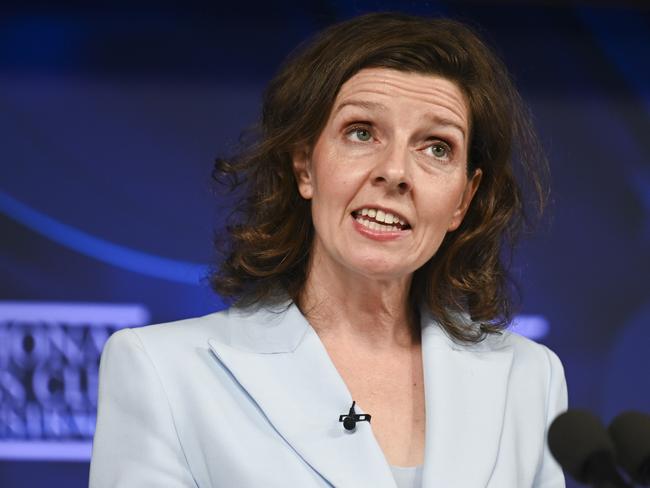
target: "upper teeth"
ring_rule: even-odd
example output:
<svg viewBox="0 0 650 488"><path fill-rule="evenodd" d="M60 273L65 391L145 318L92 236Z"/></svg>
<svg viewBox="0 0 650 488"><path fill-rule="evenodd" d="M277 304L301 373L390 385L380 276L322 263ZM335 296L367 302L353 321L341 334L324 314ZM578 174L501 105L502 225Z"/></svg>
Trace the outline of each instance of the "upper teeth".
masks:
<svg viewBox="0 0 650 488"><path fill-rule="evenodd" d="M385 211L369 208L363 208L360 213L363 216L368 216L375 219L376 221L385 223L386 224L391 224L399 222L401 225L405 225L407 223L398 217L390 213L384 212Z"/></svg>

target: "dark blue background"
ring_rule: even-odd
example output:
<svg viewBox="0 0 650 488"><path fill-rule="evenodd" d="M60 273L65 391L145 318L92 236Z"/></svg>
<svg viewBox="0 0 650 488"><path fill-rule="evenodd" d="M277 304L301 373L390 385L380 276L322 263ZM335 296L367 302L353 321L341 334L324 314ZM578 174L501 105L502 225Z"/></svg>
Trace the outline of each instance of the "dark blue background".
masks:
<svg viewBox="0 0 650 488"><path fill-rule="evenodd" d="M364 12L382 10L448 15L478 26L505 59L533 113L552 166L553 204L540 232L524 241L514 269L524 292L524 313L545 315L551 332L542 340L558 353L566 368L571 407L589 408L607 421L623 409L634 408L650 412L650 217L650 11L639 3L598 2L567 6L560 3L496 2L357 1L316 0L299 2L246 2L222 7L188 3L181 9L154 3L114 2L105 7L70 2L58 5L17 2L0 8L0 299L142 303L150 309L153 323L208 313L223 305L198 279L213 258L211 240L227 211L227 200L214 192L210 179L213 158L234 151L240 131L256 121L262 89L288 51L319 28ZM86 486L88 473L87 463L0 462L0 486ZM119 246L119 252L107 253L105 245Z"/></svg>

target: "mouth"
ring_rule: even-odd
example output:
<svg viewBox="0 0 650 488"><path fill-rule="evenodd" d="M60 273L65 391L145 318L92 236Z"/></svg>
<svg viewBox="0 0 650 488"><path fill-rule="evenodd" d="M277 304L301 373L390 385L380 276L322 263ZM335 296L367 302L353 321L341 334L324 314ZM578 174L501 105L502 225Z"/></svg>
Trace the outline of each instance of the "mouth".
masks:
<svg viewBox="0 0 650 488"><path fill-rule="evenodd" d="M404 231L412 228L407 219L395 212L388 209L373 207L363 207L352 212L351 215L358 223L372 230L389 232Z"/></svg>

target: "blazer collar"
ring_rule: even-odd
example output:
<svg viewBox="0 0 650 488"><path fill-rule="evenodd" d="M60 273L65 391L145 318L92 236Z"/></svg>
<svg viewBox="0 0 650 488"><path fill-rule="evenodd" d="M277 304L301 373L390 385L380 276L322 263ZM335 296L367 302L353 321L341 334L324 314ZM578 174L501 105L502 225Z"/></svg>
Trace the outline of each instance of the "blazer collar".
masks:
<svg viewBox="0 0 650 488"><path fill-rule="evenodd" d="M359 422L354 433L347 432L338 420L340 414L347 413L353 398L331 360L318 335L295 305L289 303L283 310L227 311L225 321L208 341L211 350L258 405L277 431L302 459L332 485L343 488L365 486L396 488L390 468L368 422ZM430 316L422 314L422 347L425 387L426 415L426 435L423 486L449 486L482 487L487 485L496 461L507 390L507 380L512 358L511 348L493 341L473 346L456 345ZM356 413L367 413L357 404Z"/></svg>

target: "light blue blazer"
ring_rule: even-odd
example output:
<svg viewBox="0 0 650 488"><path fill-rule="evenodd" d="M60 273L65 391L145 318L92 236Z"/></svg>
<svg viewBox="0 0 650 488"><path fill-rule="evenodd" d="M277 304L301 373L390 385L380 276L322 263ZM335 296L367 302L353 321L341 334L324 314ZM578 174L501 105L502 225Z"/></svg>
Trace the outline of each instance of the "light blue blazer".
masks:
<svg viewBox="0 0 650 488"><path fill-rule="evenodd" d="M294 304L281 314L262 310L247 312L233 309L194 319L121 331L112 335L103 351L100 368L98 416L90 472L90 488L111 487L284 487L397 488L391 470L368 422L359 422L355 432L345 431L338 415L348 413L353 399L317 334ZM562 365L556 355L545 347L508 331L470 347L452 342L436 322L426 315L422 316L422 344L426 409L426 438L422 486L441 488L557 488L565 486L562 471L551 457L545 443L546 429L555 416L567 408L567 393ZM358 404L357 413L371 413Z"/></svg>

